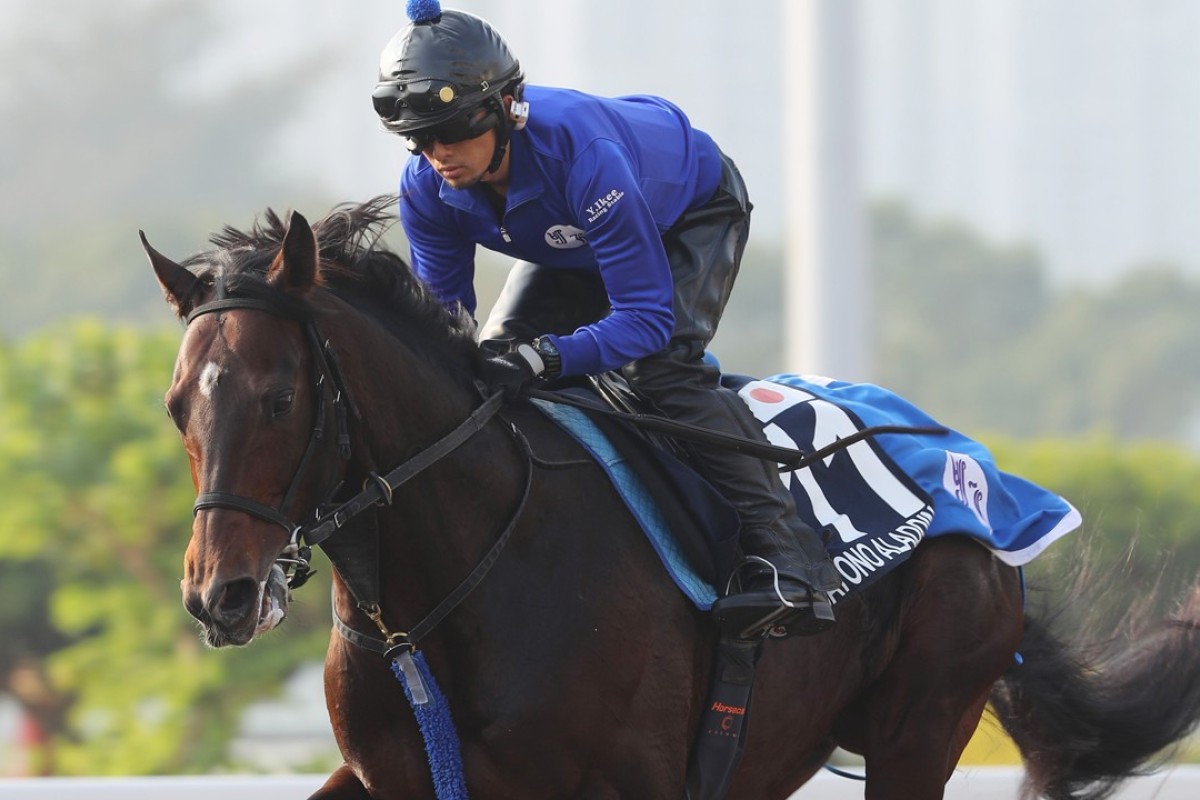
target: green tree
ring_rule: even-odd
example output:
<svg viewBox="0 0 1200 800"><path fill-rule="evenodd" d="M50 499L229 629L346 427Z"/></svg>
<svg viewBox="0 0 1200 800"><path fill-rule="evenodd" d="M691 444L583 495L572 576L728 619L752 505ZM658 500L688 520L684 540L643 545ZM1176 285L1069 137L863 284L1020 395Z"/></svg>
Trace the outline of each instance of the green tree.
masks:
<svg viewBox="0 0 1200 800"><path fill-rule="evenodd" d="M1105 290L1076 290L1066 293L1038 325L1020 336L1013 347L1026 357L1011 360L1011 382L1040 397L1041 415L1031 432L1038 434L1107 431L1121 438L1151 438L1177 441L1196 420L1200 397L1200 302L1200 284L1165 266L1148 266L1130 273ZM1050 394L1038 392L1043 385L1056 387Z"/></svg>
<svg viewBox="0 0 1200 800"><path fill-rule="evenodd" d="M1035 560L1029 570L1034 582L1055 592L1076 591L1087 595L1090 605L1100 607L1099 618L1118 619L1131 605L1144 606L1156 614L1172 614L1183 590L1200 580L1200 458L1196 453L1175 445L1154 442L1120 443L1110 435L1097 434L1082 438L1025 440L989 436L988 445L1000 467L1058 493L1078 508L1084 519L1082 531L1051 547L1051 557ZM1078 572L1078 584L1062 584L1064 574ZM1088 604L1074 603L1087 611Z"/></svg>
<svg viewBox="0 0 1200 800"><path fill-rule="evenodd" d="M60 774L143 774L200 771L228 762L225 746L246 704L271 693L300 661L320 658L328 632L328 595L319 582L304 593L281 632L243 651L207 653L180 603L178 589L194 494L183 450L161 407L162 392L168 384L179 333L148 334L129 328L109 329L90 321L50 330L0 352L0 477L7 499L0 507L0 575L26 577L24 588L5 580L4 593L23 589L28 617L0 616L6 664L40 664L39 678L59 712L58 727L53 730L53 769ZM11 642L20 642L21 652L9 652ZM38 631L49 622L54 632Z"/></svg>

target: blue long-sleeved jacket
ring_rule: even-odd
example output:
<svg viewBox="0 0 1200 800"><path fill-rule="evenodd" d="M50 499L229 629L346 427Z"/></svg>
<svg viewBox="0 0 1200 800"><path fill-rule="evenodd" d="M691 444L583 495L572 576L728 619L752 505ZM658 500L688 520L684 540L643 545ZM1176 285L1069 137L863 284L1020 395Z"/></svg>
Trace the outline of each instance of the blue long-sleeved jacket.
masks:
<svg viewBox="0 0 1200 800"><path fill-rule="evenodd" d="M604 283L613 313L568 335L552 337L561 352L563 375L591 374L619 367L661 349L668 341L674 325L672 278L661 236L686 210L705 204L716 191L721 174L720 153L708 134L693 128L681 110L663 99L647 96L603 98L571 90L527 86L524 97L531 105L526 128L513 132L510 144L510 182L502 220L479 188L452 190L422 156L410 159L400 180L400 218L410 244L412 267L448 305L458 301L474 314L476 300L473 286L475 245L548 267L599 271Z"/></svg>

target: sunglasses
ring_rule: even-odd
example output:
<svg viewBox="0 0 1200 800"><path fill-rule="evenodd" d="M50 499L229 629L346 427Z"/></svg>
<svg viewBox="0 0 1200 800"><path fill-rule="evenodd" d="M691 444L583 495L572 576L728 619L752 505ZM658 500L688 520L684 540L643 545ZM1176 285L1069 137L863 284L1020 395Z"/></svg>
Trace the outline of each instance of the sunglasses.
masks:
<svg viewBox="0 0 1200 800"><path fill-rule="evenodd" d="M472 139L498 127L501 115L494 109L473 109L473 110L432 128L409 132L402 135L409 151L414 154L418 154L432 147L435 141L444 144L452 144Z"/></svg>

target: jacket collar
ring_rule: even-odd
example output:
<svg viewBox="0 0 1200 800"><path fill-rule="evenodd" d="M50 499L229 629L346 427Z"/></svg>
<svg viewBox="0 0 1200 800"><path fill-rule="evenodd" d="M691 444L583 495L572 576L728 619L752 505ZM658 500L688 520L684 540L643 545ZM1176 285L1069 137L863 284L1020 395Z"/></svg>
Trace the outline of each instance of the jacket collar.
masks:
<svg viewBox="0 0 1200 800"><path fill-rule="evenodd" d="M545 187L543 176L535 161L525 131L513 131L509 141L510 180L506 206L511 208L543 195ZM447 205L472 214L490 216L494 213L481 188L476 186L466 190L454 189L439 177L439 199Z"/></svg>

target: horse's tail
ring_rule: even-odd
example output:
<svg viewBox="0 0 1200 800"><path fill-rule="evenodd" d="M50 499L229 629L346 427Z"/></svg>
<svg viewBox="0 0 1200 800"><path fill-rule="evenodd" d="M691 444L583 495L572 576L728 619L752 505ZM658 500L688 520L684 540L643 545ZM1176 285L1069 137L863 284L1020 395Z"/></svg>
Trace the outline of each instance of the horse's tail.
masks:
<svg viewBox="0 0 1200 800"><path fill-rule="evenodd" d="M990 700L1002 724L1022 753L1027 775L1023 796L1065 799L1110 797L1122 779L1152 771L1169 757L1169 749L1190 733L1200 720L1200 586L1194 587L1176 616L1130 630L1122 638L1111 637L1104 646L1084 646L1052 633L1049 625L1027 614L1019 653L1021 658L994 687Z"/></svg>

